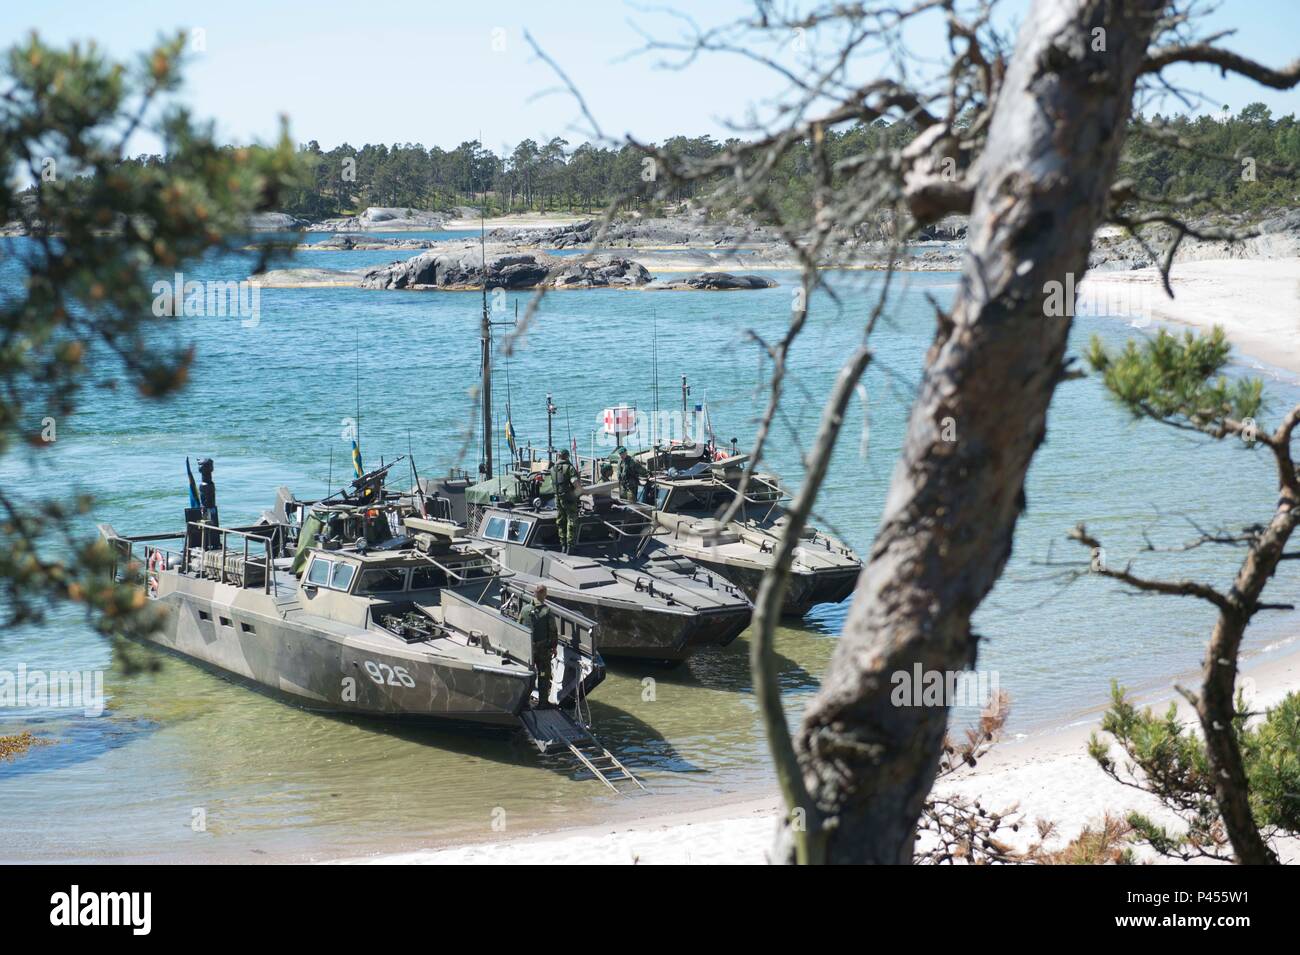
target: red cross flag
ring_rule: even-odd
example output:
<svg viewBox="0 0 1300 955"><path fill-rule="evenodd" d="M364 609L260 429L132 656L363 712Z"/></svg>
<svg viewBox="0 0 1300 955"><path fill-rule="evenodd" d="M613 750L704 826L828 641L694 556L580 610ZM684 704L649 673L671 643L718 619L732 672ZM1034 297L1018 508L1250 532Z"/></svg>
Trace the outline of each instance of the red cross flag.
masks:
<svg viewBox="0 0 1300 955"><path fill-rule="evenodd" d="M635 409L622 405L617 407L604 409L603 414L604 432L608 434L627 434L635 431Z"/></svg>

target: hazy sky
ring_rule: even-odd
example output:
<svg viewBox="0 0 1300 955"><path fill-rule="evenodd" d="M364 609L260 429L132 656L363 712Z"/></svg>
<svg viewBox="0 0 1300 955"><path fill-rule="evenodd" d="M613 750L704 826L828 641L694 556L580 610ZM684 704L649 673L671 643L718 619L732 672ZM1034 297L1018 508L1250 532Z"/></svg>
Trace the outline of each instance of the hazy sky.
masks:
<svg viewBox="0 0 1300 955"><path fill-rule="evenodd" d="M143 51L161 33L200 27L205 48L192 53L184 97L200 116L216 119L221 135L238 142L273 139L283 113L297 142L315 138L325 149L344 142L417 142L450 148L481 133L485 146L498 150L523 138L543 139L560 134L576 146L587 129L571 96L555 91L556 75L526 45L525 28L571 77L606 134L658 140L673 134L727 136L727 120L744 121L749 110L784 89L773 73L738 57L712 53L680 72L656 67L661 55L630 56L645 43L636 26L662 39L680 38L683 25L657 7L609 0L590 2L483 0L475 3L378 0L207 0L201 4L175 0L45 0L32 4L8 1L0 5L0 36L7 45L33 29L51 42L94 39L117 58ZM1300 0L1229 0L1207 26L1239 30L1225 45L1277 67L1300 54ZM1226 103L1235 111L1254 99L1266 102L1276 114L1300 111L1298 94L1266 90L1234 77L1220 80L1216 69L1182 68L1174 78L1207 94L1215 112ZM665 2L708 26L723 22L749 8L738 0ZM912 38L921 54L942 52L942 37L933 21ZM1028 0L1006 0L1003 19L1019 19ZM1164 111L1184 108L1171 100Z"/></svg>

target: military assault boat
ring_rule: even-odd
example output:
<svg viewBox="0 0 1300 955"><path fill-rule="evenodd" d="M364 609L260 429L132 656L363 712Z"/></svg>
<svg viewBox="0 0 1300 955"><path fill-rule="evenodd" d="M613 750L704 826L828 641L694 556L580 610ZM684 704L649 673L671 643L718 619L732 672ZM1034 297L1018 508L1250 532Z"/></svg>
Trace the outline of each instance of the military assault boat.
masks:
<svg viewBox="0 0 1300 955"><path fill-rule="evenodd" d="M576 543L568 554L560 548L554 499L544 461L537 461L538 470L513 471L492 480L471 484L466 476L423 482L424 505L466 529L469 538L499 561L503 569L544 580L551 601L596 621L597 647L602 656L681 662L702 646L727 646L749 625L753 609L748 597L729 580L702 568L654 537L655 525L646 516L612 498L613 483L591 485L582 496Z"/></svg>
<svg viewBox="0 0 1300 955"><path fill-rule="evenodd" d="M739 492L750 456L737 452L734 438L730 447L719 447L709 422L707 407L700 405L697 420L704 423L695 438L659 443L632 456L644 466L648 475L639 501L623 502L644 514L656 524L655 537L675 552L740 587L751 600L755 599L764 573L774 564L776 549L788 519L784 503L790 498L773 475L749 471L744 495ZM806 525L794 554L789 586L782 610L786 616L801 616L819 604L841 602L852 593L861 570L861 560L848 545L818 529ZM583 458L579 466L585 478L595 480L604 459ZM682 422L691 420L687 408L688 383L682 378ZM735 518L723 524L719 519L739 497Z"/></svg>
<svg viewBox="0 0 1300 955"><path fill-rule="evenodd" d="M394 525L394 511L370 501L334 501L285 513L293 497L283 491L278 506L257 525L227 528L190 520L182 532L123 537L109 525L100 525L101 535L118 551L118 578L136 580L151 599L167 609L165 626L151 638L154 643L221 672L287 696L307 708L382 717L418 717L452 724L537 729L536 711L553 706L576 710L605 674L594 646L593 622L562 606L552 606L557 639L550 700L538 700L530 629L516 621L517 610L528 589L525 579L503 577L493 562L465 543L456 527L412 516Z"/></svg>
<svg viewBox="0 0 1300 955"><path fill-rule="evenodd" d="M654 505L642 505L661 529L660 536L672 549L738 585L752 600L756 597L764 572L774 564L776 548L788 519L782 502L789 498L772 476L752 473L734 520L722 524L718 519L738 496L746 454L715 461L705 460L686 468L657 466L653 472ZM852 593L861 570L861 561L848 545L818 529L806 526L793 556L789 585L782 613L800 617L819 604L841 602ZM646 457L657 465L667 456L679 462L682 454L710 454L706 448L651 452Z"/></svg>

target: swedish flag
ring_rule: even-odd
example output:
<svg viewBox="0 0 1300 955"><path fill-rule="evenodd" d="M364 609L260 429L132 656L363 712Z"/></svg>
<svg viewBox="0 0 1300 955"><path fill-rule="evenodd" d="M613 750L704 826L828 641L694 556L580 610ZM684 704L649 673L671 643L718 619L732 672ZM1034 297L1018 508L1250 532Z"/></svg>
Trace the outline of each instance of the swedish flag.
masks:
<svg viewBox="0 0 1300 955"><path fill-rule="evenodd" d="M352 450L351 457L355 473L358 478L362 477L365 473L363 467L361 455L357 441L353 438L352 443Z"/></svg>
<svg viewBox="0 0 1300 955"><path fill-rule="evenodd" d="M190 505L190 509L196 509L200 507L200 499L188 457L186 457L186 467L188 482L188 486Z"/></svg>
<svg viewBox="0 0 1300 955"><path fill-rule="evenodd" d="M513 456L517 455L516 442L516 436L511 421L508 416L505 425L505 433L507 444Z"/></svg>

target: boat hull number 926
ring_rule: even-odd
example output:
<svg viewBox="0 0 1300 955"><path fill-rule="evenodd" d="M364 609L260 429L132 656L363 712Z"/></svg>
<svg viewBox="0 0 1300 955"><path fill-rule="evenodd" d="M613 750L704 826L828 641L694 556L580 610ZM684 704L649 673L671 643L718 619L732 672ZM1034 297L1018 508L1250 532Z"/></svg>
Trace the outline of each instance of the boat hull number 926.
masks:
<svg viewBox="0 0 1300 955"><path fill-rule="evenodd" d="M391 666L385 663L366 660L364 664L367 673L374 682L380 685L391 686L402 686L408 688L414 688L416 683L404 666Z"/></svg>

